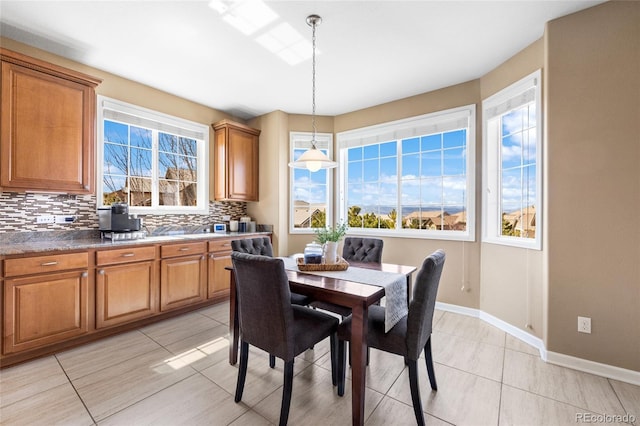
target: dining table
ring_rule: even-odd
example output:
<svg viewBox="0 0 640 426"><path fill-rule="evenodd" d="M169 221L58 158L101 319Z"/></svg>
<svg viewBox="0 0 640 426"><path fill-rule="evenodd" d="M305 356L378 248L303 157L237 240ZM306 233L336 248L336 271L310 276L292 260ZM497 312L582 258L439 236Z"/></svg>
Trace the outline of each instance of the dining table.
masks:
<svg viewBox="0 0 640 426"><path fill-rule="evenodd" d="M349 261L349 268L338 276L330 271L325 273L321 271L305 272L289 266L285 268L291 291L297 293L306 295L317 301L322 301L350 308L352 313L351 359L352 379L352 425L364 425L367 354L367 327L368 310L370 306L380 301L385 295L385 286L358 282L362 269L366 269L370 277L373 271L379 271L381 280L386 279L390 274L401 275L406 278L406 302L408 306L412 293L412 274L417 268L413 266L385 263L381 264ZM229 330L231 343L229 349L229 364L236 365L238 357L239 328L235 282L233 271L230 275L230 313Z"/></svg>

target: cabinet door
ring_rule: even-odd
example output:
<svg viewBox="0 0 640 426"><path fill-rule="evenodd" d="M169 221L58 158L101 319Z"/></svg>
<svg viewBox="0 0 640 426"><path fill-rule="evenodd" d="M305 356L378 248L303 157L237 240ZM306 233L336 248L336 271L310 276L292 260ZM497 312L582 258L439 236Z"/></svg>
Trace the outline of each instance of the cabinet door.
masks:
<svg viewBox="0 0 640 426"><path fill-rule="evenodd" d="M88 273L84 271L78 271L32 276L27 278L9 279L4 282L4 330L3 353L7 354L40 347L62 341L88 332Z"/></svg>
<svg viewBox="0 0 640 426"><path fill-rule="evenodd" d="M62 191L70 193L89 193L93 192L94 168L94 149L95 93L93 87L66 78L9 62L2 62L2 78L1 139L0 186L7 189L15 189L20 191L36 189Z"/></svg>
<svg viewBox="0 0 640 426"><path fill-rule="evenodd" d="M233 200L254 201L258 201L258 136L246 132L235 128L229 128L229 140L227 150L228 159L227 160L228 198Z"/></svg>
<svg viewBox="0 0 640 426"><path fill-rule="evenodd" d="M168 259L161 260L161 286L160 307L161 311L166 311L206 300L206 270L207 266L206 257L202 254L182 257Z"/></svg>
<svg viewBox="0 0 640 426"><path fill-rule="evenodd" d="M125 265L104 267L97 270L96 281L96 328L102 328L132 321L152 315L158 312L158 283L156 275L156 262L149 261L138 263L133 263Z"/></svg>
<svg viewBox="0 0 640 426"><path fill-rule="evenodd" d="M258 201L259 175L258 165L259 151L259 140L260 130L254 129L248 126L227 120L223 120L212 125L215 132L214 147L211 151L213 155L214 170L211 174L210 185L213 190L214 200Z"/></svg>
<svg viewBox="0 0 640 426"><path fill-rule="evenodd" d="M229 297L230 279L230 271L224 268L231 266L232 264L230 253L222 254L215 254L211 253L209 257L208 298L223 299Z"/></svg>

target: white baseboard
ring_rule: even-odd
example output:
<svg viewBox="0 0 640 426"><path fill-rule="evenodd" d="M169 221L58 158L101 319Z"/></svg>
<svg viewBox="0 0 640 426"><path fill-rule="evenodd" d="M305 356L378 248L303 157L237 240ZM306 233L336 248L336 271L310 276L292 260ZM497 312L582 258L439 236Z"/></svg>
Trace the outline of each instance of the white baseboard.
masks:
<svg viewBox="0 0 640 426"><path fill-rule="evenodd" d="M460 314L478 318L496 327L530 345L538 349L542 360L549 363L604 377L640 386L640 372L600 363L559 353L548 351L544 345L543 340L528 333L494 316L477 309L464 307L440 302L436 302L436 308L441 310Z"/></svg>
<svg viewBox="0 0 640 426"><path fill-rule="evenodd" d="M639 386L640 386L640 372L600 363L559 353L547 351L547 362L557 365L566 367L592 374L605 377Z"/></svg>

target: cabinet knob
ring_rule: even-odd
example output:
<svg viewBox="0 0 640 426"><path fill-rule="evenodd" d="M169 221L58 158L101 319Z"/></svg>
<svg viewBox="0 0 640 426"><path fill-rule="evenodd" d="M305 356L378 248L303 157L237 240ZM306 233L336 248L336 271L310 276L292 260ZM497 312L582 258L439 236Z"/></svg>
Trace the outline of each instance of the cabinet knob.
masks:
<svg viewBox="0 0 640 426"><path fill-rule="evenodd" d="M87 272L83 272L81 275L81 277L85 278L88 277L88 273Z"/></svg>
<svg viewBox="0 0 640 426"><path fill-rule="evenodd" d="M209 254L209 258L212 259L214 259L215 256L213 254Z"/></svg>
<svg viewBox="0 0 640 426"><path fill-rule="evenodd" d="M207 259L206 258L205 254L204 256L203 254L200 259L203 260Z"/></svg>
<svg viewBox="0 0 640 426"><path fill-rule="evenodd" d="M99 273L100 275L104 275L105 274L105 270L100 270Z"/></svg>

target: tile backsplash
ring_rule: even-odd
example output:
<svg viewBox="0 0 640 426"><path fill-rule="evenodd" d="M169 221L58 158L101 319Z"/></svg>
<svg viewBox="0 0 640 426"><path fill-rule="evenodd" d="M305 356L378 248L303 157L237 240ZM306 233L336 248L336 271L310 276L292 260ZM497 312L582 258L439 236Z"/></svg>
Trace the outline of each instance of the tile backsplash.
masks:
<svg viewBox="0 0 640 426"><path fill-rule="evenodd" d="M80 195L0 192L0 233L14 232L98 230L98 218L96 208L97 203L95 195ZM145 226L150 229L162 226L185 225L209 225L213 223L222 222L222 215L228 215L235 219L246 215L246 202L209 202L209 215L192 215L178 214L156 215L138 215L144 219ZM35 218L40 215L74 215L78 218L71 224L37 224Z"/></svg>

